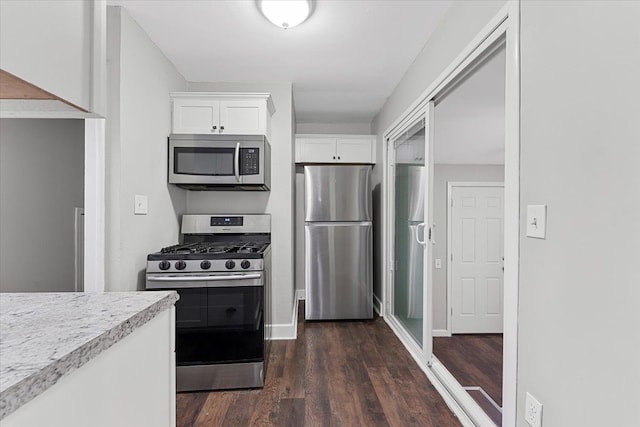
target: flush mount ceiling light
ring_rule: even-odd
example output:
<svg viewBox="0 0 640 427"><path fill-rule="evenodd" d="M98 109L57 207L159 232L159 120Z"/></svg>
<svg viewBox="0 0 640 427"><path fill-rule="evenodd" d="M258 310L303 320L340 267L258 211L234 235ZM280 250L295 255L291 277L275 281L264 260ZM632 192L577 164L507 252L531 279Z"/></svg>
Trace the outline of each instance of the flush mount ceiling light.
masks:
<svg viewBox="0 0 640 427"><path fill-rule="evenodd" d="M295 27L305 21L310 15L312 11L312 0L256 0L258 8L267 19L275 25L284 29Z"/></svg>

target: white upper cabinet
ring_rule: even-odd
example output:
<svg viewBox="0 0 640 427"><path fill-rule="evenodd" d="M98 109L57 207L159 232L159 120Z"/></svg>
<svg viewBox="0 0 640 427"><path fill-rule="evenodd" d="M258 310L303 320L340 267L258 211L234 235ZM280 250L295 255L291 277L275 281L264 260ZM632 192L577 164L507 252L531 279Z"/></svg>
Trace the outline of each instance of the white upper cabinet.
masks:
<svg viewBox="0 0 640 427"><path fill-rule="evenodd" d="M271 117L275 110L269 93L237 93L181 92L171 94L172 104L172 132L178 134L204 134L255 135L264 135L270 138Z"/></svg>
<svg viewBox="0 0 640 427"><path fill-rule="evenodd" d="M336 152L336 138L316 138L312 137L306 138L302 138L296 137L296 163L332 163L337 161Z"/></svg>
<svg viewBox="0 0 640 427"><path fill-rule="evenodd" d="M219 115L220 108L219 101L214 101L202 99L180 98L173 98L173 133L218 133L220 124Z"/></svg>
<svg viewBox="0 0 640 427"><path fill-rule="evenodd" d="M375 147L376 135L296 135L296 151L295 155L296 163L350 163L375 164Z"/></svg>

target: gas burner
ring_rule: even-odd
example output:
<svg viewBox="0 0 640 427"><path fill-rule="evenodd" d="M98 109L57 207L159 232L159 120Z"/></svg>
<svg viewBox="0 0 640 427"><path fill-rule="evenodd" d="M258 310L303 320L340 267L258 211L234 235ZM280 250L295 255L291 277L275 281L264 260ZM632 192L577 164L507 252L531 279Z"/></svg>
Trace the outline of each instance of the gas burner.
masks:
<svg viewBox="0 0 640 427"><path fill-rule="evenodd" d="M169 259L173 260L182 259L217 259L240 258L260 258L268 246L268 243L248 242L197 242L193 243L179 244L163 248L157 253L149 255L148 259L156 259L154 260Z"/></svg>
<svg viewBox="0 0 640 427"><path fill-rule="evenodd" d="M175 245L167 247L161 249L160 253L165 254L181 254L179 253L186 254L193 253L193 244L188 244L186 245Z"/></svg>

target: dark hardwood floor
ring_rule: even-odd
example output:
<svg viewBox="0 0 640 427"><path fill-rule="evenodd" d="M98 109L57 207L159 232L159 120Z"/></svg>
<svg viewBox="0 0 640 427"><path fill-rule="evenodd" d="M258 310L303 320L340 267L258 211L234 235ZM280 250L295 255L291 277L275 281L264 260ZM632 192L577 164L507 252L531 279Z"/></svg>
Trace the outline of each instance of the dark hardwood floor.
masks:
<svg viewBox="0 0 640 427"><path fill-rule="evenodd" d="M266 383L264 389L177 394L177 426L412 426L456 426L461 425L406 350L381 318L370 321L346 322L303 322L304 307L300 305L297 340L272 342L270 358L266 374Z"/></svg>
<svg viewBox="0 0 640 427"><path fill-rule="evenodd" d="M502 334L461 334L450 337L435 337L433 341L433 351L436 356L463 387L475 386L480 387L500 406L502 406L502 360L503 338Z"/></svg>

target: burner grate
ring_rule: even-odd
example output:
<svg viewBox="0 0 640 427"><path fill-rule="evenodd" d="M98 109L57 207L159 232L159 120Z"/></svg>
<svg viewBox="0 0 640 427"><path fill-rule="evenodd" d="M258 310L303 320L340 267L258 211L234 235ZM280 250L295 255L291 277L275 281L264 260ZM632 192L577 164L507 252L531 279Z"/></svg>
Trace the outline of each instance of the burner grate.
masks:
<svg viewBox="0 0 640 427"><path fill-rule="evenodd" d="M205 243L180 244L167 247L161 249L161 254L193 254L197 253L204 254L210 254L214 255L221 254L246 253L262 253L265 249L267 245L266 243L255 243L251 242L238 244Z"/></svg>

